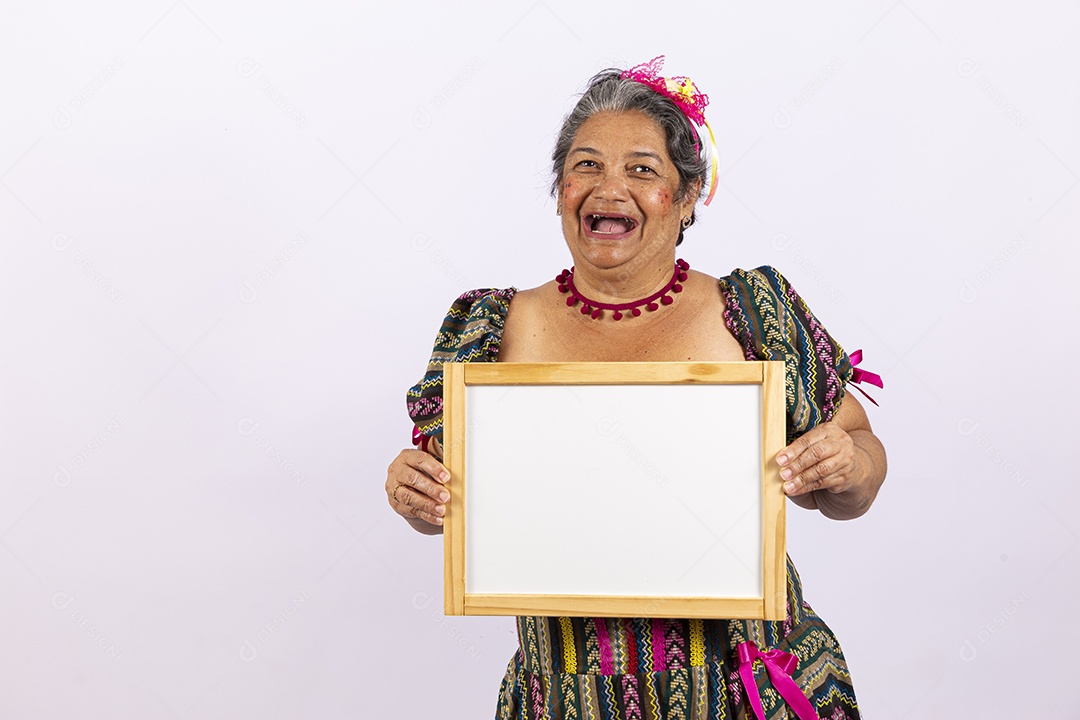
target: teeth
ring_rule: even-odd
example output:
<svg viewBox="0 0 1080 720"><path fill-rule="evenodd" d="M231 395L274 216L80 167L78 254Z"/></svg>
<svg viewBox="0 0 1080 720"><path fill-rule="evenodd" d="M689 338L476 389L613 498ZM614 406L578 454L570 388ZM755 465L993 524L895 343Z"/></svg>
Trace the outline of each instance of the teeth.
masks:
<svg viewBox="0 0 1080 720"><path fill-rule="evenodd" d="M637 226L637 222L624 216L608 216L600 214L591 214L587 216L590 228L592 228L594 232L600 232L594 229L599 220L604 219L617 219L625 221L628 227L627 232L634 230ZM613 233L601 233L604 234L615 234Z"/></svg>
<svg viewBox="0 0 1080 720"><path fill-rule="evenodd" d="M600 219L619 219L624 220L632 226L636 226L636 221L626 217L622 216L610 216L595 214L591 214L589 217L593 223Z"/></svg>

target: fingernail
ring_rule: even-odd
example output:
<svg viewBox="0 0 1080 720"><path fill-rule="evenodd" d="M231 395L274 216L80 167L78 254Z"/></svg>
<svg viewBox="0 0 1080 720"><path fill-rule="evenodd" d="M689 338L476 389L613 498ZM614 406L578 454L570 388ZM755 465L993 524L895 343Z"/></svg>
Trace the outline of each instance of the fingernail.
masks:
<svg viewBox="0 0 1080 720"><path fill-rule="evenodd" d="M448 492L444 490L444 491L440 492L439 497L440 501L445 502L449 500L450 496Z"/></svg>
<svg viewBox="0 0 1080 720"><path fill-rule="evenodd" d="M779 465L785 465L788 461L789 459L787 455L782 454L778 456L777 460Z"/></svg>
<svg viewBox="0 0 1080 720"><path fill-rule="evenodd" d="M439 478L442 482L446 482L450 479L450 475L447 471L443 471L439 474Z"/></svg>
<svg viewBox="0 0 1080 720"><path fill-rule="evenodd" d="M784 485L784 491L789 494L793 492L796 488L795 483L789 482Z"/></svg>
<svg viewBox="0 0 1080 720"><path fill-rule="evenodd" d="M434 513L437 515L441 516L445 514L445 506L441 505L437 505L434 509Z"/></svg>
<svg viewBox="0 0 1080 720"><path fill-rule="evenodd" d="M443 518L439 517L435 517L435 524L440 525L444 524L443 523Z"/></svg>
<svg viewBox="0 0 1080 720"><path fill-rule="evenodd" d="M781 470L780 474L782 478L786 480L790 478L792 474L792 470L787 468Z"/></svg>

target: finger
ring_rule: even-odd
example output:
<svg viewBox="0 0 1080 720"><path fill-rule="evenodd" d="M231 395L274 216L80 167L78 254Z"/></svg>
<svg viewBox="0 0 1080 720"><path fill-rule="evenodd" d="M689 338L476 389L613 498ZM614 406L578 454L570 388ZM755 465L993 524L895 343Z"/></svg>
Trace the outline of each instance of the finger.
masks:
<svg viewBox="0 0 1080 720"><path fill-rule="evenodd" d="M399 507L394 507L397 512L408 517L416 517L432 524L441 525L446 511L445 505L437 503L430 498L402 484L392 494L393 498Z"/></svg>
<svg viewBox="0 0 1080 720"><path fill-rule="evenodd" d="M436 482L428 472L435 472L437 477L441 478L445 471L442 465L422 451L413 451L405 450L399 456L400 463L397 459L391 466L388 476L388 483L393 482L394 486L388 485L388 489L392 490L395 485L402 485L410 487L421 493L441 502L449 501L449 492L444 485L445 481Z"/></svg>
<svg viewBox="0 0 1080 720"><path fill-rule="evenodd" d="M441 483L447 483L450 479L450 474L448 470L445 466L429 453L421 450L406 450L401 454L405 455L404 459L407 464L417 469L422 471L432 478Z"/></svg>
<svg viewBox="0 0 1080 720"><path fill-rule="evenodd" d="M785 467L793 460L807 450L816 440L824 436L824 432L819 425L802 435L778 453L777 458L777 462L781 467Z"/></svg>
<svg viewBox="0 0 1080 720"><path fill-rule="evenodd" d="M819 435L803 443L801 438L790 446L793 450L786 450L781 452L777 459L781 467L781 477L787 480L801 473L835 454L838 450L837 444L824 435ZM785 461L781 461L781 457L786 457Z"/></svg>
<svg viewBox="0 0 1080 720"><path fill-rule="evenodd" d="M856 476L855 457L851 447L842 440L830 443L836 450L791 478L785 483L785 491L790 495L796 495L823 489L832 492L843 492L851 487Z"/></svg>
<svg viewBox="0 0 1080 720"><path fill-rule="evenodd" d="M450 500L450 494L446 487L433 481L429 476L416 470L410 469L405 471L397 478L402 488L407 488L415 494L421 495L434 502L444 503Z"/></svg>
<svg viewBox="0 0 1080 720"><path fill-rule="evenodd" d="M829 458L813 465L786 482L784 488L788 495L799 495L821 489L833 489L835 465Z"/></svg>
<svg viewBox="0 0 1080 720"><path fill-rule="evenodd" d="M425 451L409 449L402 449L387 468L387 486L388 491L397 484L404 482L403 478L413 471L417 471L441 483L449 482L449 471L438 461Z"/></svg>
<svg viewBox="0 0 1080 720"><path fill-rule="evenodd" d="M413 508L413 516L431 525L442 526L444 523L444 515L437 514Z"/></svg>

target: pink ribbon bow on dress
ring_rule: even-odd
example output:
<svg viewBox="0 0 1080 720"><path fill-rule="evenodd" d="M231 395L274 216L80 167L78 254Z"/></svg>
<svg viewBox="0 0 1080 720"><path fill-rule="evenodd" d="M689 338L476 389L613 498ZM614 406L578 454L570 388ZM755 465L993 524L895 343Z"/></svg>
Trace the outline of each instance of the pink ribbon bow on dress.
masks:
<svg viewBox="0 0 1080 720"><path fill-rule="evenodd" d="M851 353L849 357L852 365L852 373L851 382L858 384L864 381L879 388L883 388L883 381L880 375L856 367L862 360L862 350L860 349ZM876 406L879 404L868 394L856 385L852 386L862 394Z"/></svg>
<svg viewBox="0 0 1080 720"><path fill-rule="evenodd" d="M412 444L422 450L426 451L431 438L420 432L418 428L414 425L412 432Z"/></svg>
<svg viewBox="0 0 1080 720"><path fill-rule="evenodd" d="M799 661L795 655L777 650L762 652L755 643L747 641L739 644L737 650L740 665L738 671L754 713L758 720L766 720L758 688L753 674L753 664L755 660L761 660L765 666L773 686L787 704L801 720L818 720L819 716L809 701L792 678L791 674L796 668Z"/></svg>

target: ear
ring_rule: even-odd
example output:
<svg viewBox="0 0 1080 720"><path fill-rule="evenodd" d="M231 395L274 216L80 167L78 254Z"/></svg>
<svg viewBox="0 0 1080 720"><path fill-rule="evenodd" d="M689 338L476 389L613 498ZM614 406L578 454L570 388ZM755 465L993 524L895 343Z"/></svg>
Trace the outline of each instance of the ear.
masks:
<svg viewBox="0 0 1080 720"><path fill-rule="evenodd" d="M689 184L686 192L681 201L684 210L693 210L699 197L702 187L702 182L700 178L697 178Z"/></svg>

